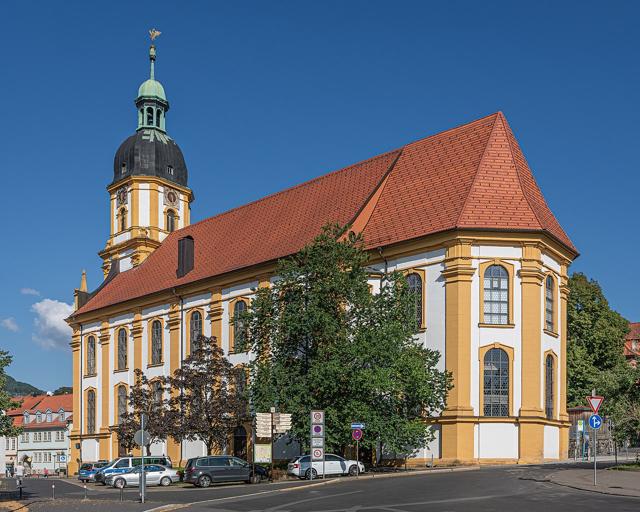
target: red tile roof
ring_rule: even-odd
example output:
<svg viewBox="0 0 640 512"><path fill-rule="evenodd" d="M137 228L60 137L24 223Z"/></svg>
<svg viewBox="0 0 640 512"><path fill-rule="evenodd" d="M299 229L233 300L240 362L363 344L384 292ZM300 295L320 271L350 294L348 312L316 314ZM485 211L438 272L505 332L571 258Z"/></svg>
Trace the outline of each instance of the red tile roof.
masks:
<svg viewBox="0 0 640 512"><path fill-rule="evenodd" d="M184 228L169 235L158 249L137 267L119 274L74 314L77 315L180 285L280 258L294 253L312 240L329 221L344 224L353 222L379 187L383 187L363 231L367 247L374 248L457 228L546 232L577 255L576 249L549 209L504 116L499 112L486 117L409 144L401 148L315 179ZM195 268L183 278L176 278L178 238L191 235L195 241Z"/></svg>
<svg viewBox="0 0 640 512"><path fill-rule="evenodd" d="M31 408L30 412L34 413L37 411L44 412L48 409L53 412L57 412L62 408L67 412L71 412L73 405L73 394L63 394L61 395L44 395L44 398Z"/></svg>

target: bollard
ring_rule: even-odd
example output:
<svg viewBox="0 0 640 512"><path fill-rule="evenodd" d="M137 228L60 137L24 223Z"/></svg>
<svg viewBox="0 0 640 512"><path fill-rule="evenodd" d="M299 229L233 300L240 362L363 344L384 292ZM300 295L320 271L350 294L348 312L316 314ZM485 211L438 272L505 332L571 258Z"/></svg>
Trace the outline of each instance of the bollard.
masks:
<svg viewBox="0 0 640 512"><path fill-rule="evenodd" d="M85 482L84 487L84 500L87 500L88 499L87 494L87 486Z"/></svg>
<svg viewBox="0 0 640 512"><path fill-rule="evenodd" d="M124 489L122 488L120 488L120 500L122 503L123 499L123 495Z"/></svg>
<svg viewBox="0 0 640 512"><path fill-rule="evenodd" d="M52 499L55 500L55 484L52 484Z"/></svg>

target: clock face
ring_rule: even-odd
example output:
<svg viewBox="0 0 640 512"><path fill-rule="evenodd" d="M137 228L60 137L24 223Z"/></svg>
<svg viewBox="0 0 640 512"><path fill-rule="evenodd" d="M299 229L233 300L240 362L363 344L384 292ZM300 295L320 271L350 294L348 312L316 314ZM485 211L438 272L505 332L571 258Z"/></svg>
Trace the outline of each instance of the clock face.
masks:
<svg viewBox="0 0 640 512"><path fill-rule="evenodd" d="M117 190L116 194L117 204L119 206L123 205L127 203L128 192L126 188L127 187L121 187L121 188Z"/></svg>
<svg viewBox="0 0 640 512"><path fill-rule="evenodd" d="M177 192L175 190L171 189L165 189L165 194L164 196L165 204L172 206L178 206L179 196Z"/></svg>

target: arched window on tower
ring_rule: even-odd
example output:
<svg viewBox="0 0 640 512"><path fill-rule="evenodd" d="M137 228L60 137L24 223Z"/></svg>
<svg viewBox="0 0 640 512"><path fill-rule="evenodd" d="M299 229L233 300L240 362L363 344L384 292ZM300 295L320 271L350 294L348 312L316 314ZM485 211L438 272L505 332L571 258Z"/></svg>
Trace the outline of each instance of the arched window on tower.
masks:
<svg viewBox="0 0 640 512"><path fill-rule="evenodd" d="M509 361L507 353L503 350L499 348L492 348L485 353L484 360L483 386L484 408L484 416L509 416Z"/></svg>
<svg viewBox="0 0 640 512"><path fill-rule="evenodd" d="M423 284L421 276L415 272L409 273L406 278L409 291L414 294L414 311L413 315L414 327L416 331L422 327L423 321Z"/></svg>
<svg viewBox="0 0 640 512"><path fill-rule="evenodd" d="M121 233L127 229L127 213L125 208L121 208L118 215L119 219L119 223Z"/></svg>
<svg viewBox="0 0 640 512"><path fill-rule="evenodd" d="M94 336L90 336L87 341L87 375L94 375L96 372L96 341Z"/></svg>
<svg viewBox="0 0 640 512"><path fill-rule="evenodd" d="M154 320L152 324L152 338L151 347L152 351L151 356L151 364L160 364L162 361L162 326L160 320Z"/></svg>
<svg viewBox="0 0 640 512"><path fill-rule="evenodd" d="M94 390L89 390L87 393L87 433L91 434L95 433L96 415L95 392Z"/></svg>
<svg viewBox="0 0 640 512"><path fill-rule="evenodd" d="M122 175L126 174L127 166L125 162L124 161L121 165L121 175Z"/></svg>
<svg viewBox="0 0 640 512"><path fill-rule="evenodd" d="M120 329L118 332L117 357L117 370L125 370L127 367L127 334L125 329Z"/></svg>
<svg viewBox="0 0 640 512"><path fill-rule="evenodd" d="M507 270L502 265L491 265L485 270L484 277L484 323L489 324L499 324L506 325L509 321L509 278Z"/></svg>
<svg viewBox="0 0 640 512"><path fill-rule="evenodd" d="M161 126L161 113L162 113L161 109L157 109L156 112L156 125L159 129Z"/></svg>
<svg viewBox="0 0 640 512"><path fill-rule="evenodd" d="M200 340L199 339L202 334L202 316L199 311L195 311L191 314L190 323L190 352L192 353L198 348Z"/></svg>
<svg viewBox="0 0 640 512"><path fill-rule="evenodd" d="M154 124L154 109L151 107L147 107L146 112L147 114L146 125L152 127Z"/></svg>
<svg viewBox="0 0 640 512"><path fill-rule="evenodd" d="M161 403L163 399L163 388L162 383L158 380L157 380L152 383L152 394L153 398L156 403L157 404Z"/></svg>
<svg viewBox="0 0 640 512"><path fill-rule="evenodd" d="M546 357L545 366L545 411L547 419L553 419L554 415L554 357L549 353Z"/></svg>
<svg viewBox="0 0 640 512"><path fill-rule="evenodd" d="M175 230L176 218L175 212L173 210L169 209L167 212L166 217L166 228L168 232L172 232Z"/></svg>
<svg viewBox="0 0 640 512"><path fill-rule="evenodd" d="M117 408L118 416L117 420L118 424L122 421L122 417L127 411L127 391L125 385L119 385L117 389Z"/></svg>

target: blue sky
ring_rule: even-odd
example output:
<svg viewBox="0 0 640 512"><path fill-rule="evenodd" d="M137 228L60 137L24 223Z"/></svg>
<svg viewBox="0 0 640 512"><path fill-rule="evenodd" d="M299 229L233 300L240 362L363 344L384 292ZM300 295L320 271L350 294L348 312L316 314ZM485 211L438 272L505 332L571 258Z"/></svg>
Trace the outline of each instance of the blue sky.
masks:
<svg viewBox="0 0 640 512"><path fill-rule="evenodd" d="M155 26L164 33L159 37L156 76L164 84L172 108L167 117L167 129L184 151L196 200L191 213L195 221L272 192L498 110L505 112L548 202L582 254L572 268L598 279L613 306L630 319L640 320L636 299L640 281L635 262L640 251L637 196L640 186L637 149L640 139L638 2L431 2L423 1L161 2L24 2L4 3L0 29L3 68L0 82L4 242L0 257L0 346L16 356L8 373L46 389L71 384L71 359L65 327L60 322L85 267L91 289L101 281L99 252L109 234L106 186L112 178L112 158L119 144L136 129L134 100L138 85L148 76L147 30Z"/></svg>

